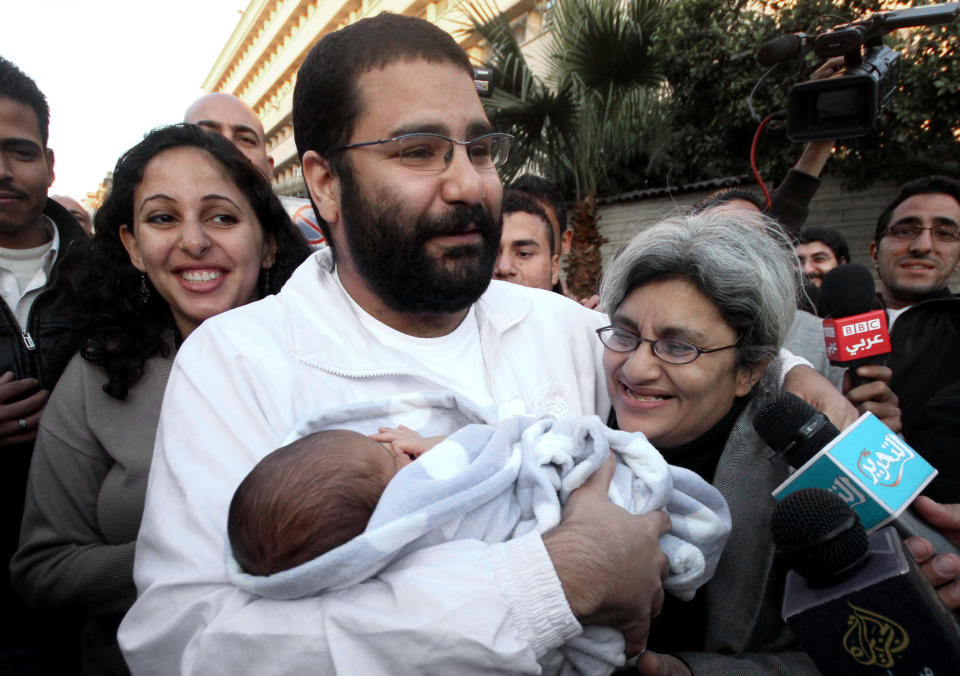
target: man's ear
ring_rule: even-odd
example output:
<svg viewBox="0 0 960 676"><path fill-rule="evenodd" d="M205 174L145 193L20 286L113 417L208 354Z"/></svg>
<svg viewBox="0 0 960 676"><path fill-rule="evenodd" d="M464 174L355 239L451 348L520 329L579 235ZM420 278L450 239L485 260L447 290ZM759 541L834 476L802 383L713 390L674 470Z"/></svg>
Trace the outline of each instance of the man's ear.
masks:
<svg viewBox="0 0 960 676"><path fill-rule="evenodd" d="M554 254L551 259L551 286L556 286L559 281L559 254Z"/></svg>
<svg viewBox="0 0 960 676"><path fill-rule="evenodd" d="M870 255L876 267L878 257L878 246L876 241L872 241L869 246Z"/></svg>
<svg viewBox="0 0 960 676"><path fill-rule="evenodd" d="M340 220L340 181L333 173L327 159L319 155L316 151L310 150L305 153L302 159L302 172L305 184L321 218L331 227Z"/></svg>
<svg viewBox="0 0 960 676"><path fill-rule="evenodd" d="M55 179L54 166L55 157L52 149L48 148L43 152L45 152L48 174L48 182L47 184L48 188L52 185Z"/></svg>

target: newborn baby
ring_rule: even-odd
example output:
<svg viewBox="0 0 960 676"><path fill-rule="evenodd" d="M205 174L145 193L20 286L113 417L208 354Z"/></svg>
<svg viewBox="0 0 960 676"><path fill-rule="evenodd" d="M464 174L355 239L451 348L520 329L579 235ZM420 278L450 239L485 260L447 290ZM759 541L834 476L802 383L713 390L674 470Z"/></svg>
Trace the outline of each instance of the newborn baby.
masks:
<svg viewBox="0 0 960 676"><path fill-rule="evenodd" d="M295 567L346 543L364 531L386 486L401 468L411 463L413 457L441 439L437 438L431 443L406 428L391 430L384 428L378 437L386 439L414 435L423 443L419 451L413 444L402 444L406 453L393 443L381 443L361 434L346 430L328 430L312 433L265 456L240 484L231 502L228 517L228 534L235 559L247 573L265 576Z"/></svg>
<svg viewBox="0 0 960 676"><path fill-rule="evenodd" d="M543 533L559 524L562 508L569 496L614 453L618 461L608 494L612 501L637 514L661 508L671 516L671 529L659 542L671 566L663 588L686 601L712 577L731 527L729 512L720 493L693 472L669 465L641 434L608 429L596 416L546 419L520 415L489 424L469 424L446 437L418 440L408 429L383 430L373 438L339 429L320 429L266 456L242 482L230 504L228 530L232 551L227 562L228 578L239 588L272 599L297 598L342 589L375 577L402 556L418 549L455 540L474 539L489 543L504 542L535 530ZM584 673L608 674L625 664L623 635L609 627L591 627L539 660L545 674L569 673L569 664ZM340 411L326 420L343 421L354 413ZM393 411L397 403L384 401L373 408ZM363 414L371 405L358 405L356 414Z"/></svg>

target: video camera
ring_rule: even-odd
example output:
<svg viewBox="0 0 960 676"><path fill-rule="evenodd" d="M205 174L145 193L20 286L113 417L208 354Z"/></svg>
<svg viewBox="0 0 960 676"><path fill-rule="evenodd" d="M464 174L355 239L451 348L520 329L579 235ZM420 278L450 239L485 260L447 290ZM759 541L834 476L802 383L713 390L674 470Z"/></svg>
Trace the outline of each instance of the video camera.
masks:
<svg viewBox="0 0 960 676"><path fill-rule="evenodd" d="M960 13L960 1L877 13L862 19L833 27L812 37L802 33L781 36L764 44L758 52L758 59L762 65L772 66L809 51L811 47L818 56L825 59L838 56L844 56L845 65L840 77L805 82L794 86L788 97L787 116L787 134L793 141L811 141L853 138L866 135L874 128L877 115L894 94L899 80L901 56L898 52L883 45L881 39L886 33L905 27L949 23Z"/></svg>

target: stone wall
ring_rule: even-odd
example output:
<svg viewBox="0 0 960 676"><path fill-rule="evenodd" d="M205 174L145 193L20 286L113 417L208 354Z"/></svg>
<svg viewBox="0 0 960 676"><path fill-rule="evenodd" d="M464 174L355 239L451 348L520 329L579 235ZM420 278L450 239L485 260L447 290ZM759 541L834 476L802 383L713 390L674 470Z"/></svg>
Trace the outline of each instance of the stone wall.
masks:
<svg viewBox="0 0 960 676"><path fill-rule="evenodd" d="M874 268L869 252L877 217L884 206L896 194L898 186L891 183L876 183L865 191L849 192L842 189L840 179L826 176L811 204L807 225L833 227L848 241L852 261ZM609 240L602 248L604 266L608 263L619 248L639 229L651 225L660 219L681 212L715 190L710 189L671 196L661 196L629 201L609 202L600 206L600 233ZM955 291L960 290L960 271L955 271L950 286ZM751 187L758 195L760 189Z"/></svg>

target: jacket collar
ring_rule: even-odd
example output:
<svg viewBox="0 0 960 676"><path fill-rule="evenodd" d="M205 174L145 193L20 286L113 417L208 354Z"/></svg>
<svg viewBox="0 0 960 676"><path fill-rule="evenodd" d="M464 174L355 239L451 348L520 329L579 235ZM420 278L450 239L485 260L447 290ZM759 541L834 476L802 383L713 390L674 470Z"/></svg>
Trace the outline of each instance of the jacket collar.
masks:
<svg viewBox="0 0 960 676"><path fill-rule="evenodd" d="M60 240L60 251L65 252L77 241L84 241L89 237L71 213L55 201L47 198L43 213L53 221L59 234Z"/></svg>
<svg viewBox="0 0 960 676"><path fill-rule="evenodd" d="M708 650L719 645L734 654L739 654L748 648L757 624L769 619L763 617L764 603L774 566L775 549L770 535L771 493L789 474L788 465L773 457L773 453L760 439L751 423L763 397L755 396L739 416L721 455L713 483L727 501L734 524L714 577L716 581L722 580L723 584L711 584L708 608ZM729 632L730 626L739 628L738 632Z"/></svg>

